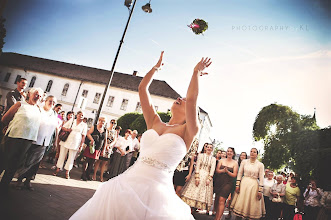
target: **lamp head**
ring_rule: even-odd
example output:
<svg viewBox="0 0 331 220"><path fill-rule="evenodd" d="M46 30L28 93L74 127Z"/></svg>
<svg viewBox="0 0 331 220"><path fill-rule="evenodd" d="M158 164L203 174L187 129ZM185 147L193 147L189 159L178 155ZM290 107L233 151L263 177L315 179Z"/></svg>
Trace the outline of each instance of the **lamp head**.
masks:
<svg viewBox="0 0 331 220"><path fill-rule="evenodd" d="M125 0L124 5L129 8L130 8L132 4L132 0Z"/></svg>
<svg viewBox="0 0 331 220"><path fill-rule="evenodd" d="M147 5L142 6L142 10L147 13L151 13L152 11L150 3L145 4Z"/></svg>

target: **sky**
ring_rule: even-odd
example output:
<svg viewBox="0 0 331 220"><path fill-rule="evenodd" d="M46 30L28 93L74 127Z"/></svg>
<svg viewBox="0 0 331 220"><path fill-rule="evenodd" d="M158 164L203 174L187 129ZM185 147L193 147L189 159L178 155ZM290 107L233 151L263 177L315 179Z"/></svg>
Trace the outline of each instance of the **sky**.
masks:
<svg viewBox="0 0 331 220"><path fill-rule="evenodd" d="M140 9L148 0L138 0L114 71L131 74L135 70L143 77L157 61L160 53L164 49L164 67L155 75L155 79L164 80L181 95L185 96L194 67L201 57L211 57L213 62L207 71L208 75L201 78L198 105L208 112L213 125L211 137L221 142L223 148L234 147L237 152L248 151L253 145L262 150L263 145L254 143L252 135L252 129L256 116L263 107L275 103L289 106L300 114L313 115L315 107L317 124L323 128L331 125L330 85L331 81L331 4L326 0L237 0L233 1L221 0L151 0L152 11L149 15ZM3 52L13 52L87 66L110 70L130 12L124 5L124 0L9 0L3 13L7 33ZM209 29L202 35L195 35L187 26L197 17L208 22Z"/></svg>

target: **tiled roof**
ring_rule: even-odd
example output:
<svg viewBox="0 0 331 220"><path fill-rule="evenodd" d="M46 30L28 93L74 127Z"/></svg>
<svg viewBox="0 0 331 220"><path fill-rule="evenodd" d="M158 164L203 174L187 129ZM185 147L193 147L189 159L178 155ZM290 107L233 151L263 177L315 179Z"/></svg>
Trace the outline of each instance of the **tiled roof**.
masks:
<svg viewBox="0 0 331 220"><path fill-rule="evenodd" d="M0 57L0 65L25 69L26 71L30 70L54 75L74 79L96 83L106 85L109 79L110 71L106 70L68 63L52 60L9 52L4 52ZM138 86L143 77L116 72L115 71L111 84L112 87L120 88L133 91L138 91ZM169 98L175 99L181 96L164 81L154 79L151 85L149 90L151 94Z"/></svg>

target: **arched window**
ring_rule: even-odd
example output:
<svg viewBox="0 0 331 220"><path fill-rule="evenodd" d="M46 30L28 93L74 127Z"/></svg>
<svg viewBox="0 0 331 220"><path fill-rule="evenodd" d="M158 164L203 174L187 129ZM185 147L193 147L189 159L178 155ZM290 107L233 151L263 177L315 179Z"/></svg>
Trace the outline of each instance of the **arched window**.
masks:
<svg viewBox="0 0 331 220"><path fill-rule="evenodd" d="M62 94L60 95L65 96L66 96L69 86L69 83L66 83L63 88Z"/></svg>
<svg viewBox="0 0 331 220"><path fill-rule="evenodd" d="M45 91L48 92L50 92L52 85L53 81L51 80L49 80Z"/></svg>
<svg viewBox="0 0 331 220"><path fill-rule="evenodd" d="M29 87L33 87L35 83L36 79L36 78L34 75L31 79L29 86Z"/></svg>

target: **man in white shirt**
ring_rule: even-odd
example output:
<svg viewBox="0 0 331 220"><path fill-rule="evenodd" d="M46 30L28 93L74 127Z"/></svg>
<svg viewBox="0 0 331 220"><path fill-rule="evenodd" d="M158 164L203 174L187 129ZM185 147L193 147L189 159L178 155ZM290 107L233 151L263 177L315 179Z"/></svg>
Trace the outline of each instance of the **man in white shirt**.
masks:
<svg viewBox="0 0 331 220"><path fill-rule="evenodd" d="M136 161L138 157L138 155L140 148L140 142L137 137L138 133L137 129L136 131L135 129L132 133L131 137L132 139L132 145L133 149L132 156L130 163L130 166L132 166Z"/></svg>

